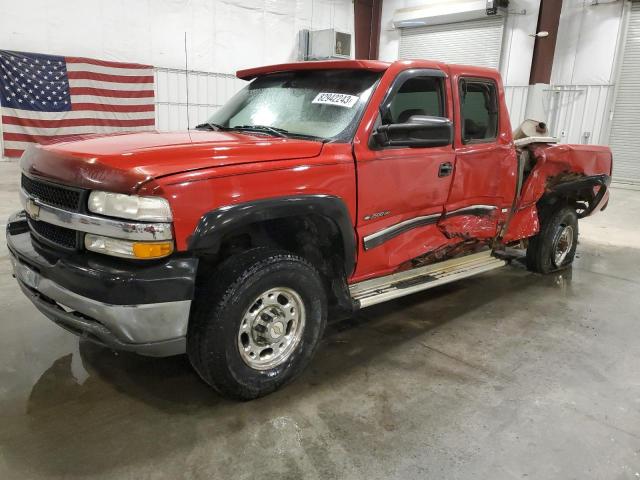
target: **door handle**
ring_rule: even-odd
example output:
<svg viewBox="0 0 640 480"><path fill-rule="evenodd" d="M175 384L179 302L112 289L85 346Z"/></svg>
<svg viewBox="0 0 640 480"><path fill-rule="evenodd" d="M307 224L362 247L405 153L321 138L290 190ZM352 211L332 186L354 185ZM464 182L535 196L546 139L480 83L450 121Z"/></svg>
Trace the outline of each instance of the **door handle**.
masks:
<svg viewBox="0 0 640 480"><path fill-rule="evenodd" d="M439 177L443 177L448 176L452 173L453 169L453 165L449 162L445 162L445 163L440 164L438 174Z"/></svg>

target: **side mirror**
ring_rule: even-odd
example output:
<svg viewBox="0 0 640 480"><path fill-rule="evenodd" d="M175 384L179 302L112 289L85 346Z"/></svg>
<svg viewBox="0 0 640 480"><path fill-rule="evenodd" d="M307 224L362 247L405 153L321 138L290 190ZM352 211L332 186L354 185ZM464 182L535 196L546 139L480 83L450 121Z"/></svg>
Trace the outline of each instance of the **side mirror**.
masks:
<svg viewBox="0 0 640 480"><path fill-rule="evenodd" d="M428 147L445 146L451 144L453 140L453 126L450 120L446 118L418 115L414 115L405 123L382 125L376 128L373 134L373 139L376 144L381 147Z"/></svg>

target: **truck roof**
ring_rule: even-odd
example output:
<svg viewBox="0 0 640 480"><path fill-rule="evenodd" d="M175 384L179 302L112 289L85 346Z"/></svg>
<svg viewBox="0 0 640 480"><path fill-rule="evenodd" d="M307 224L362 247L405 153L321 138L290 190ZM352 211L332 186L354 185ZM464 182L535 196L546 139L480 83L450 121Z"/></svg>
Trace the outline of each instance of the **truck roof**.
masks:
<svg viewBox="0 0 640 480"><path fill-rule="evenodd" d="M235 73L237 77L244 80L250 80L260 75L289 71L310 70L345 69L351 69L375 71L381 72L397 65L399 69L412 68L434 68L443 70L447 72L452 71L472 71L481 74L488 74L492 76L496 75L496 70L489 68L459 65L449 65L442 62L427 60L399 60L391 63L374 60L324 60L322 61L312 61L287 63L264 66L240 70Z"/></svg>

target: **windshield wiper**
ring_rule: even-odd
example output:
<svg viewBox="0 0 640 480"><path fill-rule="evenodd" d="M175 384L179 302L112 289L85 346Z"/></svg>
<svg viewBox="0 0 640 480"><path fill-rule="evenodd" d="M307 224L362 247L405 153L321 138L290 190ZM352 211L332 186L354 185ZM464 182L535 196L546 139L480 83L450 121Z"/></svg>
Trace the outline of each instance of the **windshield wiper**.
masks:
<svg viewBox="0 0 640 480"><path fill-rule="evenodd" d="M281 138L300 137L314 140L318 140L324 142L328 140L324 138L312 135L293 132L277 127L262 125L239 125L231 127L226 127L218 124L207 122L196 126L195 128L198 129L206 128L215 131L228 131L232 130L243 131L252 131L260 133L268 133Z"/></svg>
<svg viewBox="0 0 640 480"><path fill-rule="evenodd" d="M272 135L283 138L287 138L289 136L289 132L287 130L275 127L260 125L241 125L237 126L230 127L230 129L243 131L242 130L248 131L265 132L271 133Z"/></svg>
<svg viewBox="0 0 640 480"><path fill-rule="evenodd" d="M208 129L214 131L219 131L228 130L228 128L218 124L209 122L204 122L206 123L202 123L195 126L195 129Z"/></svg>

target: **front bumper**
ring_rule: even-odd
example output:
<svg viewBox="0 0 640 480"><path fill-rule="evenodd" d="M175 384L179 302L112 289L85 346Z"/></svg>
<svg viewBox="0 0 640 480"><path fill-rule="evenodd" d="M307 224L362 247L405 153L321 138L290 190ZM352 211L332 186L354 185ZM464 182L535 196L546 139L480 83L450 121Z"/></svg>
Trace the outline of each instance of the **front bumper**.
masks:
<svg viewBox="0 0 640 480"><path fill-rule="evenodd" d="M60 326L82 337L115 349L127 350L150 356L166 356L184 353L186 348L186 336L198 262L196 258L174 256L155 262L132 262L90 253L62 254L34 244L28 231L24 214L20 213L10 217L7 226L7 243L16 279L25 294L43 314Z"/></svg>

